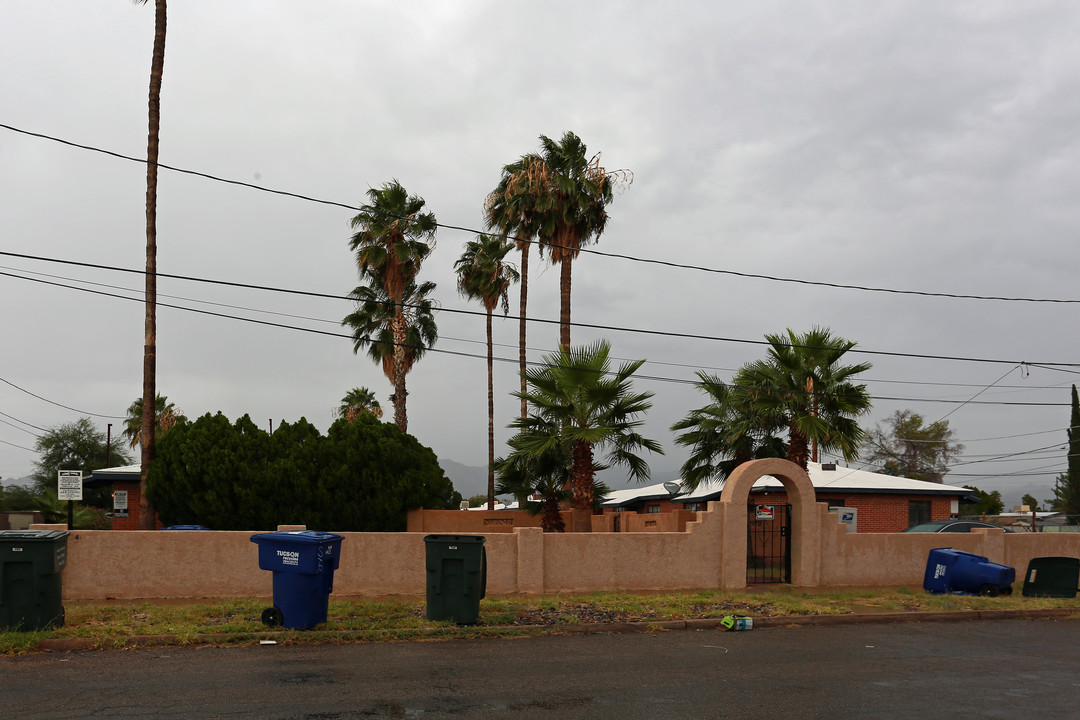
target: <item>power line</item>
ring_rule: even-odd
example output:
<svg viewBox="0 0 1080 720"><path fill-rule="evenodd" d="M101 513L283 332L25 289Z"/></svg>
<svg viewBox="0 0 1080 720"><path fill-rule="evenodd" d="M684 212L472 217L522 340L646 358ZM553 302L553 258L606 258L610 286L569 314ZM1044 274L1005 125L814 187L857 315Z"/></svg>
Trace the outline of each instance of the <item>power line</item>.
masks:
<svg viewBox="0 0 1080 720"><path fill-rule="evenodd" d="M27 447L6 441L0 439L0 444L8 445L16 448L36 453L37 451Z"/></svg>
<svg viewBox="0 0 1080 720"><path fill-rule="evenodd" d="M847 352L866 355L952 361L1029 366L1053 366L1080 367L1080 363L1049 362L1045 361L1034 363L1023 361L1002 359L869 350L854 347ZM636 328L588 323L570 322L572 327L666 337L765 346L772 346L768 341ZM327 299L352 300L349 296L338 295L270 286L211 279L158 272L155 276L201 283ZM120 267L17 253L0 250L0 255L32 260L136 274L145 274L145 270ZM486 313L482 311L440 307L440 312L486 317ZM538 318L532 317L525 321L552 325L561 323L558 319ZM45 282L6 273L0 274L27 280ZM505 315L506 319L521 319L515 315ZM90 292L82 288L74 288Z"/></svg>
<svg viewBox="0 0 1080 720"><path fill-rule="evenodd" d="M1 415L22 424L35 429L39 430L43 432L47 432L46 428L42 428L3 412L0 412L0 416Z"/></svg>
<svg viewBox="0 0 1080 720"><path fill-rule="evenodd" d="M333 337L356 340L351 334L340 333L297 326L216 312L167 303L156 303L160 307L181 310L194 313L255 324ZM869 396L873 400L909 402L928 402L974 404L979 405L1053 407L1066 406L1070 403L1050 403L956 400L928 398L911 398L876 396ZM134 298L114 293L74 286L43 279L25 277L0 271L0 276L6 276L47 285L55 286L93 294L135 302L143 302L138 298ZM698 381L693 379L634 374L637 379L688 385L697 385ZM455 351L431 347L426 350L430 352L454 356L487 360L487 355ZM492 361L509 364L518 364L520 359L494 356ZM535 367L544 366L544 362L528 361L527 364ZM126 418L100 415L98 417Z"/></svg>
<svg viewBox="0 0 1080 720"><path fill-rule="evenodd" d="M24 393L50 404L81 414L110 419L127 419L122 416L113 416L102 414L94 413L77 409L48 399L36 394L17 385L1 377L0 381Z"/></svg>
<svg viewBox="0 0 1080 720"><path fill-rule="evenodd" d="M182 296L160 293L156 296L218 307L336 325L341 325L338 321L284 312L267 310L246 306L217 302ZM0 270L4 270L88 285L141 294L145 291L141 288L133 288L0 265ZM957 383L892 380L876 378L865 378L865 383L878 383L968 388L979 387L985 391L988 387L970 383ZM648 364L699 370L720 370L735 372L733 368L689 364L654 360L650 358ZM1006 385L992 384L1000 389L1039 390L1060 390L1063 385L1041 386ZM486 344L486 340L453 337L440 335L440 339L475 344ZM492 343L496 347L518 349L518 344ZM548 352L547 348L527 347L528 351L537 353ZM352 300L347 296L327 295L317 294L321 297ZM439 307L439 311L455 312L455 310ZM626 361L631 359L612 356L612 359ZM484 315L478 311L466 311L479 315ZM212 279L204 282L215 283ZM120 268L105 267L111 270ZM507 319L518 319L507 316Z"/></svg>
<svg viewBox="0 0 1080 720"><path fill-rule="evenodd" d="M737 271L601 251L585 247L579 248L567 248L583 253L640 263L694 271L775 282L839 289L889 294L958 299L1036 303L1067 304L1080 304L1080 299L1037 298L936 292L836 283ZM207 173L168 165L158 162L157 167L179 173L268 193L319 204L361 212L361 207L341 202L317 198L308 195L266 187L252 183L225 178ZM148 160L31 131L0 123L0 127L14 132L145 165ZM473 233L483 233L483 230L444 223L435 223L440 228ZM508 235L511 239L520 242L560 248L564 247L553 243Z"/></svg>
<svg viewBox="0 0 1080 720"><path fill-rule="evenodd" d="M21 431L31 435L36 439L40 437L32 431L15 424L6 420L0 419L0 423L7 425Z"/></svg>

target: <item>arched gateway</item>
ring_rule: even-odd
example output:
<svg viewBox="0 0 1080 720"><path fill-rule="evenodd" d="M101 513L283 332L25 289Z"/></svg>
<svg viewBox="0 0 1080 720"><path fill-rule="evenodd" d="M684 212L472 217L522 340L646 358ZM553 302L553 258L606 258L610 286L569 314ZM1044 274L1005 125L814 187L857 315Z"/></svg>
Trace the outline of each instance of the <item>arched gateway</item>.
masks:
<svg viewBox="0 0 1080 720"><path fill-rule="evenodd" d="M773 458L748 461L735 469L727 479L716 508L722 516L722 551L720 586L726 588L741 588L747 585L747 508L751 489L755 482L765 475L773 476L783 484L791 507L791 584L803 586L818 586L820 581L821 560L820 553L820 515L813 486L808 475L801 467L784 459Z"/></svg>

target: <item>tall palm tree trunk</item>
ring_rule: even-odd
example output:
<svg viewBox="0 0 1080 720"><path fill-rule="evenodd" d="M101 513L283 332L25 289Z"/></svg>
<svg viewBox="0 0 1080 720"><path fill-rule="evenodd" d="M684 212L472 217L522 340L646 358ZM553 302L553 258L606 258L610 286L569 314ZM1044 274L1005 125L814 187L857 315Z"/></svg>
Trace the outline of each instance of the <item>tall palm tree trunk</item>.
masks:
<svg viewBox="0 0 1080 720"><path fill-rule="evenodd" d="M393 321L393 331L394 351L393 356L394 378L394 391L392 399L396 424L403 433L407 433L406 395L407 395L405 379L405 360L407 333L406 321L404 314L404 307L399 298L395 303L395 313Z"/></svg>
<svg viewBox="0 0 1080 720"><path fill-rule="evenodd" d="M541 526L544 533L561 533L565 532L565 523L562 517L559 502L556 498L548 497L543 500L542 507Z"/></svg>
<svg viewBox="0 0 1080 720"><path fill-rule="evenodd" d="M807 466L809 458L809 445L807 437L796 429L793 425L789 425L789 446L787 455L787 459L807 471Z"/></svg>
<svg viewBox="0 0 1080 720"><path fill-rule="evenodd" d="M591 444L583 441L576 441L572 449L571 481L573 493L572 505L576 509L592 511L593 503L593 481L595 474L595 469Z"/></svg>
<svg viewBox="0 0 1080 720"><path fill-rule="evenodd" d="M525 395L527 391L526 374L526 332L527 298L528 267L530 244L526 242L521 248L520 293L519 318L519 366L521 401L521 418L527 417L527 402Z"/></svg>
<svg viewBox="0 0 1080 720"><path fill-rule="evenodd" d="M492 324L492 310L488 308L486 317L487 365L488 419L488 467L487 480L488 510L494 510L495 484L494 462L495 458L494 407L493 376L493 347Z"/></svg>
<svg viewBox="0 0 1080 720"><path fill-rule="evenodd" d="M156 525L155 511L147 493L147 476L155 451L156 391L156 212L160 115L160 96L163 74L167 13L166 0L155 0L155 32L150 79L148 110L147 182L146 195L146 257L143 380L143 402L141 424L142 445L141 449L139 529L152 530Z"/></svg>
<svg viewBox="0 0 1080 720"><path fill-rule="evenodd" d="M570 308L571 298L571 280L572 260L566 256L561 263L560 292L561 309L560 316L560 344L567 353L570 349L570 332L571 312Z"/></svg>

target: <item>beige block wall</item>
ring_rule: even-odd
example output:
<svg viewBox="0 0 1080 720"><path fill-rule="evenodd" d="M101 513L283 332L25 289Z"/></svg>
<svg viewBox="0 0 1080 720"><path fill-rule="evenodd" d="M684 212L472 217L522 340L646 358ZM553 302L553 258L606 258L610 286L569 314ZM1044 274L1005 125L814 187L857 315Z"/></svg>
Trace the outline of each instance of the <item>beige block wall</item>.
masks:
<svg viewBox="0 0 1080 720"><path fill-rule="evenodd" d="M704 512L681 533L647 532L545 534L538 527L486 535L489 594L704 589L722 588L721 512ZM251 532L78 531L68 537L68 563L62 577L64 601L194 598L269 597L272 593L272 573L258 569L258 547L250 541ZM1080 534L1007 534L993 529L966 534L847 534L844 525L826 520L820 531L820 586L921 586L929 549L952 546L1015 567L1019 583L1031 557L1052 556L1080 557ZM334 575L335 596L424 595L426 591L426 551L423 533L343 533L340 567Z"/></svg>

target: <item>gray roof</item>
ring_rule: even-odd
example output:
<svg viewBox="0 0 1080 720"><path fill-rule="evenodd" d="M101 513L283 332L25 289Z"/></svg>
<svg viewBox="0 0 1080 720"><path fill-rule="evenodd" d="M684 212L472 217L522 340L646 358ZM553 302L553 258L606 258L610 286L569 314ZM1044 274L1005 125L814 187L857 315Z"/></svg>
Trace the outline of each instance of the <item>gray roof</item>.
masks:
<svg viewBox="0 0 1080 720"><path fill-rule="evenodd" d="M946 495L959 497L971 494L971 490L961 487L892 476L851 468L836 466L834 470L824 470L821 463L808 463L808 473L817 493L875 494ZM711 481L700 484L694 491L673 496L661 484L615 491L607 495L603 507L620 507L648 500L669 498L678 503L701 502L719 499L724 486L724 481ZM765 475L753 485L753 490L783 490L782 483L773 476Z"/></svg>

